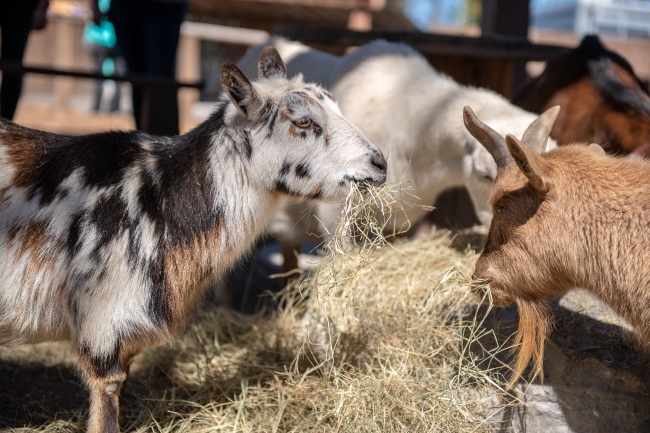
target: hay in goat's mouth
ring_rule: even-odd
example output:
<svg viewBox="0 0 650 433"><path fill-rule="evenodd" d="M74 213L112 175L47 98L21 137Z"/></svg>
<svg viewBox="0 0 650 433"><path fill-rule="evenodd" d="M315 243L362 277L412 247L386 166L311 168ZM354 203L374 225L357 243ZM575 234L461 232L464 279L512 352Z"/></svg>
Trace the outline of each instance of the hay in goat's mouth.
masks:
<svg viewBox="0 0 650 433"><path fill-rule="evenodd" d="M393 247L388 240L406 232L412 227L407 215L408 210L415 207L431 211L433 207L416 203L419 199L413 193L413 185L411 181L399 181L377 186L366 183L351 183L349 192L342 207L339 222L332 233L325 227L328 237L324 244L321 263L311 283L320 290L319 296L323 294L321 290L329 290L341 282L341 276L346 282L360 277L364 272L371 271L375 252L382 247ZM399 219L404 221L398 224ZM354 250L354 254L349 253Z"/></svg>

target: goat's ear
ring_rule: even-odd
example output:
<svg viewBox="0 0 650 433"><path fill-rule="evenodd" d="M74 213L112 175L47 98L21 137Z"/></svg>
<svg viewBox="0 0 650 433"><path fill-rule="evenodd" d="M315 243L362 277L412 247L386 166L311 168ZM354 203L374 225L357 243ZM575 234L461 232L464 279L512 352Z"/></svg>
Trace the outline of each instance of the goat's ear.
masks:
<svg viewBox="0 0 650 433"><path fill-rule="evenodd" d="M266 46L262 51L258 65L258 78L280 78L287 79L287 73L285 65L276 48L272 46Z"/></svg>
<svg viewBox="0 0 650 433"><path fill-rule="evenodd" d="M596 143L592 143L587 146L588 148L589 149L595 153L600 155L604 155L606 154L604 149L603 148L603 147Z"/></svg>
<svg viewBox="0 0 650 433"><path fill-rule="evenodd" d="M254 112L261 106L261 99L251 83L240 70L237 66L230 62L226 62L222 68L221 79L223 88L231 100L246 116L250 118Z"/></svg>
<svg viewBox="0 0 650 433"><path fill-rule="evenodd" d="M531 185L537 191L542 194L548 193L549 187L549 182L543 178L544 176L537 161L541 157L535 153L526 149L519 141L517 138L512 135L507 135L505 139L510 154L519 168L528 179Z"/></svg>

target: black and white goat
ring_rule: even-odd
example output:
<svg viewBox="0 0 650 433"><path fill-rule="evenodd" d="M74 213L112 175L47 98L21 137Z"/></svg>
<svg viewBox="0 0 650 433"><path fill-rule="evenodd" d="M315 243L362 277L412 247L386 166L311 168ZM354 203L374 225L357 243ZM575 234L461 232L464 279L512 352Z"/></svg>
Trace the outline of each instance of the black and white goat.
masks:
<svg viewBox="0 0 650 433"><path fill-rule="evenodd" d="M179 137L156 137L138 132L109 132L77 138L30 130L0 118L0 345L71 339L79 354L79 366L92 394L88 432L118 432L118 397L132 357L145 348L165 342L186 320L218 277L250 247L284 197L331 200L344 198L350 181L385 182L386 162L380 151L346 120L328 94L317 85L305 84L300 77L287 80L285 67L275 48L268 47L260 56L258 82L250 83L235 65L228 63L222 68L222 83L226 93L209 119L192 131Z"/></svg>

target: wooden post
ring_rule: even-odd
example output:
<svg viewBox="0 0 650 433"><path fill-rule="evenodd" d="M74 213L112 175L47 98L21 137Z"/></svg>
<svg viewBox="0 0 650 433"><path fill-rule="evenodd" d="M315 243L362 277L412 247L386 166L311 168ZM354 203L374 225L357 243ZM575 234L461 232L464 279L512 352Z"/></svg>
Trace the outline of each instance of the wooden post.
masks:
<svg viewBox="0 0 650 433"><path fill-rule="evenodd" d="M356 6L350 13L348 19L348 26L351 30L362 31L368 31L372 29L372 13L370 9L370 0L358 0Z"/></svg>
<svg viewBox="0 0 650 433"><path fill-rule="evenodd" d="M54 33L56 40L55 46L54 67L62 69L72 69L75 65L75 50L79 42L75 40L74 24L72 20L66 17L56 16L51 23L55 29ZM73 79L69 77L56 77L54 83L54 87L57 105L59 109L68 110L74 84Z"/></svg>
<svg viewBox="0 0 650 433"><path fill-rule="evenodd" d="M194 82L199 81L201 77L200 68L201 47L199 38L193 35L188 35L181 32L178 50L177 61L177 80L181 81ZM179 109L179 128L181 133L185 132L193 128L196 124L192 117L192 106L199 100L200 92L198 89L188 88L181 88L178 93Z"/></svg>
<svg viewBox="0 0 650 433"><path fill-rule="evenodd" d="M498 34L503 35L510 35L527 37L530 19L529 16L529 0L483 0L483 10L481 27L483 36Z"/></svg>
<svg viewBox="0 0 650 433"><path fill-rule="evenodd" d="M367 31L372 29L372 15L371 11L358 9L350 12L348 22L348 28L359 31Z"/></svg>
<svg viewBox="0 0 650 433"><path fill-rule="evenodd" d="M528 32L530 20L529 0L482 0L483 9L481 26L483 36L496 35L507 35L528 37ZM516 64L514 67L510 92L519 87L527 77L525 68L525 64Z"/></svg>

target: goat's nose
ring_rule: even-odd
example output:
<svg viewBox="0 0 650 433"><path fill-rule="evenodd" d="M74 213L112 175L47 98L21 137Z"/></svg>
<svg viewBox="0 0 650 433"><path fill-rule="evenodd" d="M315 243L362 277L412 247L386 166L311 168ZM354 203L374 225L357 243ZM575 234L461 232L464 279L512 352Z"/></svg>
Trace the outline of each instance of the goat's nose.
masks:
<svg viewBox="0 0 650 433"><path fill-rule="evenodd" d="M371 157L371 164L377 168L383 173L386 173L387 167L387 163L385 159L382 155L373 154Z"/></svg>

